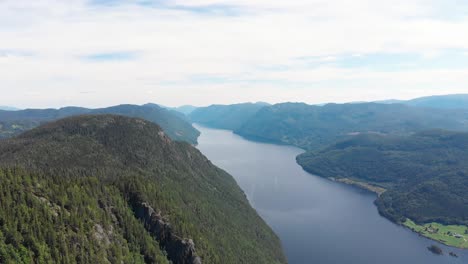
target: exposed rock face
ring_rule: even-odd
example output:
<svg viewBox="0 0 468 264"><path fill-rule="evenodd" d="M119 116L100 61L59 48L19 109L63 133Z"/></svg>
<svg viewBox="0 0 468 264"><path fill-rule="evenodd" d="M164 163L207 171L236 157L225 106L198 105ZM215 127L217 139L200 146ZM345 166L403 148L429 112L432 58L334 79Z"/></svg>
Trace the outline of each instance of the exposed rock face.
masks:
<svg viewBox="0 0 468 264"><path fill-rule="evenodd" d="M167 252L169 260L176 264L201 264L201 258L196 255L194 242L190 239L184 239L175 235L170 224L164 220L160 214L153 209L150 205L145 202L140 202L136 201L132 203L136 217L144 223L146 229L154 236L155 236L161 247Z"/></svg>

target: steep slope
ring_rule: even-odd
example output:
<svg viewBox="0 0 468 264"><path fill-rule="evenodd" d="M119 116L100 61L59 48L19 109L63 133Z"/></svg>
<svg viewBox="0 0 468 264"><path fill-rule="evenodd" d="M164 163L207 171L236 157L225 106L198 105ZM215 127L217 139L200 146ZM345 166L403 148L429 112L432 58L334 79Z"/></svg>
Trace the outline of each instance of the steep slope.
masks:
<svg viewBox="0 0 468 264"><path fill-rule="evenodd" d="M2 183L0 219L0 262L29 263L33 260L54 263L165 263L169 260L175 263L234 263L286 263L278 238L250 206L245 196L231 176L214 166L198 150L186 143L171 141L157 125L146 120L110 115L87 115L63 119L28 131L17 137L0 141L0 176Z"/></svg>
<svg viewBox="0 0 468 264"><path fill-rule="evenodd" d="M451 224L468 225L468 133L449 132L438 130L418 133L410 136L388 136L371 134L361 135L335 144L322 150L303 154L298 157L298 163L306 170L319 176L363 182L382 187L388 190L377 199L377 204L381 213L397 222L404 222L407 217L418 223L438 222L445 224Z"/></svg>
<svg viewBox="0 0 468 264"><path fill-rule="evenodd" d="M356 134L366 132L389 134L407 134L412 132L435 128L455 130L468 130L468 110L452 110L430 109L394 104L361 103L351 104L328 104L324 106L314 106L301 103L285 103L263 108L234 132L245 137L254 139L294 145L307 149L317 149Z"/></svg>
<svg viewBox="0 0 468 264"><path fill-rule="evenodd" d="M241 103L243 104L223 105L213 105L206 107L200 107L193 111L189 116L193 122L202 124L207 126L216 128L233 130L237 129L254 115L262 108L269 104L263 103Z"/></svg>
<svg viewBox="0 0 468 264"><path fill-rule="evenodd" d="M172 139L186 141L192 144L196 144L199 133L184 117L173 111L168 110L155 105L148 106L126 105L119 105L111 107L96 109L91 109L76 107L68 107L57 109L29 109L17 111L0 111L0 138L13 136L44 123L70 116L86 114L117 114L132 117L142 118L160 125Z"/></svg>

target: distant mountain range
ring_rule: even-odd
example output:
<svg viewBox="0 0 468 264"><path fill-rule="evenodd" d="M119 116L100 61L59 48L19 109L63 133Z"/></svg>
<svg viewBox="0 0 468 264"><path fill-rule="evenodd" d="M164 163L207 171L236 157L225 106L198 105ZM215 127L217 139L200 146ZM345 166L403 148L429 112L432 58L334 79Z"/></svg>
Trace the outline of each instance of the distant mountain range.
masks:
<svg viewBox="0 0 468 264"><path fill-rule="evenodd" d="M462 131L468 131L468 108L444 108L428 107L421 103L416 106L391 100L384 103L368 103L358 102L343 104L309 105L302 103L283 103L272 105L261 103L254 104L250 103L227 105L214 105L198 108L189 115L190 121L211 127L232 130L239 135L255 140L294 145L306 149L315 149L323 147L356 134L369 132L376 133L403 135L435 128ZM411 100L411 104L417 104L417 102L434 102L451 101L453 107L457 100L462 101L464 95L452 95L454 96L430 97Z"/></svg>
<svg viewBox="0 0 468 264"><path fill-rule="evenodd" d="M184 106L175 107L171 108L174 110L182 113L186 115L188 115L193 112L193 111L197 109L197 107L196 106L188 105L182 105Z"/></svg>
<svg viewBox="0 0 468 264"><path fill-rule="evenodd" d="M196 144L199 133L187 120L184 115L174 111L165 109L155 105L146 105L142 106L134 105L120 105L111 107L96 109L92 109L77 107L68 107L57 109L30 109L15 111L0 111L0 137L10 137L40 125L44 123L71 116L87 114L115 114L133 117L138 117L159 124L172 139L186 141L192 144Z"/></svg>
<svg viewBox="0 0 468 264"><path fill-rule="evenodd" d="M172 107L161 105L158 104L159 107L165 108L167 109L176 111L181 113L185 115L188 115L196 109L198 108L198 107L190 105L185 105L176 107ZM153 103L149 103L145 105L154 105Z"/></svg>
<svg viewBox="0 0 468 264"><path fill-rule="evenodd" d="M94 158L101 166L93 167L92 158L84 159L76 158L97 146L107 148L105 137L112 136L121 141L120 133L109 135L98 126L108 127L109 122L121 122L107 113L140 118L160 125L164 132L151 129L152 133L167 135L172 139L196 144L199 133L190 123L194 122L211 127L232 130L239 135L253 140L298 146L307 151L296 159L304 169L318 175L376 190L380 195L377 204L381 213L397 223L402 223L407 218L421 224L433 221L440 223L466 225L468 221L467 209L468 177L468 152L468 95L433 96L404 101L390 100L371 103L361 102L342 104L308 105L303 103L284 103L272 105L264 103L249 103L200 107L187 106L167 109L156 104L136 105L122 105L99 109L68 107L57 109L31 109L15 111L0 111L0 137L11 137L38 126L42 129L34 129L10 140L0 140L0 162L7 165L0 177L10 177L9 166L18 161L22 167L30 166L36 174L36 168L54 168L54 162L61 162L60 153L67 153L64 157L72 167L66 167L65 173L79 174L86 172L86 167L95 168L96 175L108 177L106 170L128 164L142 162L146 166L151 162L147 156L151 143L141 141L134 135L129 138L139 147L130 149L127 156L112 157L108 152L98 152ZM205 223L198 211L186 214L167 205L175 201L177 209L191 203L180 191L175 194L143 181L140 186L150 186L161 197L169 198L158 205L180 219L195 219L198 225L184 224L175 228L186 237L204 237L196 252L218 264L226 256L234 261L225 263L243 263L247 260L255 259L257 263L285 263L278 242L271 230L260 227L260 231L246 230L259 235L251 252L236 243L234 251L217 251L226 243L209 236L206 230L197 229L199 224ZM200 187L201 181L182 186L177 185L197 170L211 165L195 154L189 145L174 144L175 152L166 153L172 159L158 158L174 167L143 167L165 175L171 170L177 171L185 166L191 166L179 180L174 182L169 178L165 179L164 184L188 190L194 186ZM127 128L137 133L144 132L134 128L135 121L123 118L124 127L112 127L125 135ZM104 133L104 138L85 138L88 124L94 124L97 132ZM209 199L225 198L226 192L216 187L217 194L213 194ZM251 245L252 237L246 234L238 241L243 245ZM226 220L217 213L220 205L211 212L226 228ZM56 145L59 139L74 141L76 145ZM79 142L89 149L82 153L74 152ZM196 210L208 210L205 203L194 202ZM27 149L20 146L30 142L39 142L36 147ZM32 175L20 171L18 177L25 177L23 182L28 182ZM71 116L81 116L48 125L43 124ZM259 255L258 247L268 247L266 255ZM245 200L234 196L227 199L244 204ZM12 186L20 193L32 187ZM254 214L248 213L257 226L262 226ZM119 156L125 153L118 145L113 145ZM190 197L196 199L195 191L189 191ZM57 200L57 205L66 205L65 201ZM68 135L62 134L61 127L66 128ZM211 222L208 226L222 232ZM155 248L150 255L155 256L159 254ZM154 197L144 191L143 197ZM125 182L115 188L132 184ZM200 171L200 177L210 172ZM246 224L235 217L237 223ZM45 181L52 186L58 183ZM114 163L124 157L122 163ZM87 119L88 114L96 117ZM149 135L142 135L150 141ZM232 229L238 233L238 226ZM135 171L142 172L139 168L135 167ZM75 142L75 135L80 141ZM2 141L5 147L1 149Z"/></svg>
<svg viewBox="0 0 468 264"><path fill-rule="evenodd" d="M202 124L203 125L217 128L235 130L242 126L245 122L251 118L261 109L266 106L269 106L269 104L261 102L255 103L247 103L228 105L213 105L206 107L200 107L195 110L189 114L189 117L193 122Z"/></svg>
<svg viewBox="0 0 468 264"><path fill-rule="evenodd" d="M258 106L254 109L249 105L214 106L198 109L191 114L192 121L217 128L230 129L242 136L252 140L299 146L307 151L296 159L305 170L320 176L359 186L381 194L376 202L380 213L398 223L407 225L411 220L421 225L432 222L461 225L460 230L468 223L468 151L468 108L465 103L467 95L453 95L421 98L403 102L392 100L379 103L367 103L359 102L344 104L308 105L303 103L286 103ZM450 234L443 234L446 243L453 246L466 247L463 243L453 238ZM437 235L425 235L436 239Z"/></svg>
<svg viewBox="0 0 468 264"><path fill-rule="evenodd" d="M6 106L0 106L0 110L12 111L21 110L19 109L14 107Z"/></svg>
<svg viewBox="0 0 468 264"><path fill-rule="evenodd" d="M345 104L329 104L322 106L316 106L299 103L284 103L262 108L234 132L242 136L253 139L297 146L306 149L312 150L324 147L335 142L360 133L375 133L403 135L434 128L462 131L468 131L468 110L422 108L398 104L359 103Z"/></svg>
<svg viewBox="0 0 468 264"><path fill-rule="evenodd" d="M395 104L396 103L401 104L405 104L413 106L426 107L446 109L468 109L468 94L453 94L451 95L443 95L423 97L413 99L409 100L393 100L395 99L389 100L377 101L377 103Z"/></svg>

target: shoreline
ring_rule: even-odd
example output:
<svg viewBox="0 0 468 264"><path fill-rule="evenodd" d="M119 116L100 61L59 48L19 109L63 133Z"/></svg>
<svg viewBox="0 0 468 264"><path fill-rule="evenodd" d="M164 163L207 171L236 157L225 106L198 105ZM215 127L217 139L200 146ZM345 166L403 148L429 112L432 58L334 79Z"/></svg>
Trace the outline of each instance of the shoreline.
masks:
<svg viewBox="0 0 468 264"><path fill-rule="evenodd" d="M468 242L465 241L466 246L458 246L446 241L446 240L436 238L428 235L421 231L416 230L413 226L413 228L407 224L404 224L410 221L415 225L421 227L421 229L428 224L423 226L415 224L412 220L408 219L403 223L396 222L384 216L382 216L390 221L412 232L428 239L439 243L451 248L454 248L462 250L468 250ZM378 197L379 196L384 193L386 189L367 183L354 180L347 178L342 178L328 177L327 179L332 180L330 181L341 183L352 186L375 193ZM449 226L434 222L430 224L439 225L447 228L451 226ZM468 235L464 238L468 240Z"/></svg>
<svg viewBox="0 0 468 264"><path fill-rule="evenodd" d="M348 185L353 186L362 190L368 191L377 195L377 198L387 190L385 188L368 183L347 178L325 177L321 177L332 181ZM393 221L390 218L383 216L377 208L377 210L381 216L385 218L391 222L408 230L423 237L441 244L448 247L463 250L468 250L468 246L466 247L459 247L455 245L447 243L445 240L441 240L428 236L423 233L419 232L404 224L404 223ZM254 137L250 137L245 135L239 134L232 130L224 129L225 130L230 131L246 140L255 142L286 146L290 146L298 148L303 149L297 146L283 142L275 142L270 140L266 140L262 138ZM305 171L313 175L320 176L311 171L308 171L297 162L297 156L296 158L296 164L301 167ZM206 126L204 126L210 128L212 127ZM220 129L218 128L212 128L215 129ZM440 225L442 224L436 223Z"/></svg>
<svg viewBox="0 0 468 264"><path fill-rule="evenodd" d="M425 229L433 225L436 226L437 229L442 228L446 230L449 229L455 229L464 227L461 225L444 225L435 222L422 225L415 224L412 220L408 219L403 223L401 223L402 226L421 236L440 243L446 246L463 250L468 250L468 235L463 234L464 238L460 238L460 239L464 239L464 241L460 246L452 244L441 238L432 237L428 234L424 233ZM448 240L449 239L453 239L453 236L450 236L446 234L443 235L447 235ZM422 230L417 230L417 228L419 228Z"/></svg>
<svg viewBox="0 0 468 264"><path fill-rule="evenodd" d="M383 194L386 190L387 189L377 186L367 183L347 178L341 178L329 177L326 179L328 179L332 181L342 183L348 185L354 186L364 190L366 190L376 194L379 196Z"/></svg>

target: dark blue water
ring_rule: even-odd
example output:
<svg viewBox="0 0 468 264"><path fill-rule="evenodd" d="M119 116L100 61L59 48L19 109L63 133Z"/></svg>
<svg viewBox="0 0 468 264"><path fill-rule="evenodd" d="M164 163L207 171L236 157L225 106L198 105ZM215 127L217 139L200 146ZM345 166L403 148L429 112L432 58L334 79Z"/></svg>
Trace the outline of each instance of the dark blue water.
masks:
<svg viewBox="0 0 468 264"><path fill-rule="evenodd" d="M387 220L379 215L373 203L375 195L356 188L324 179L307 173L295 161L295 157L303 151L293 147L252 142L225 130L219 130L196 126L201 132L198 148L215 164L230 173L244 191L252 205L279 236L290 264L336 264L340 263L353 264L413 264L468 263L468 251L449 248L420 236ZM438 244L445 252L445 256L437 256L427 250L427 245ZM447 256L450 251L457 253L459 258Z"/></svg>

